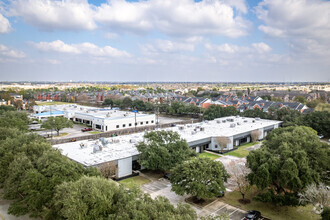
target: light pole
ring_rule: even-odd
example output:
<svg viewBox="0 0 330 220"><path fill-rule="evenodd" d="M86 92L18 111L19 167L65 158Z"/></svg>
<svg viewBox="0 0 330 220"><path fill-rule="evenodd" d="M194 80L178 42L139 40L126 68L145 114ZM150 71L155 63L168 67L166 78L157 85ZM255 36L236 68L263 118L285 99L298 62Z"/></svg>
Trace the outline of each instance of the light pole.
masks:
<svg viewBox="0 0 330 220"><path fill-rule="evenodd" d="M136 128L137 124L136 115L137 111L135 106L133 109L133 111L135 115L135 134L136 132Z"/></svg>

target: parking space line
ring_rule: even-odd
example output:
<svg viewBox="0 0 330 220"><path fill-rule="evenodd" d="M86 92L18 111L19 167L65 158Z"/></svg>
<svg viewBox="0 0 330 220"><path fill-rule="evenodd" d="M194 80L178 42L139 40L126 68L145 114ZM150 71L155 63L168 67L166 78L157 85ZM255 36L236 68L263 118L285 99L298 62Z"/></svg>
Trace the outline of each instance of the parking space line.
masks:
<svg viewBox="0 0 330 220"><path fill-rule="evenodd" d="M217 210L211 213L212 214L213 214L219 211L229 205L227 204L223 206Z"/></svg>
<svg viewBox="0 0 330 220"><path fill-rule="evenodd" d="M235 210L229 214L229 216L236 212L237 211L239 210L237 209Z"/></svg>

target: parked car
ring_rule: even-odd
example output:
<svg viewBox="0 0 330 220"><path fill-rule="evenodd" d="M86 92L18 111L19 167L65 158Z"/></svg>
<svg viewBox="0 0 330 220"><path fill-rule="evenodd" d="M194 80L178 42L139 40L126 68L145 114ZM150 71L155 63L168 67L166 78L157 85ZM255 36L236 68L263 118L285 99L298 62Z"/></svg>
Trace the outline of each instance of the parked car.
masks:
<svg viewBox="0 0 330 220"><path fill-rule="evenodd" d="M325 138L324 137L324 135L320 134L318 135L319 139Z"/></svg>
<svg viewBox="0 0 330 220"><path fill-rule="evenodd" d="M168 173L164 175L165 180L166 179L170 179L171 174L169 173Z"/></svg>
<svg viewBox="0 0 330 220"><path fill-rule="evenodd" d="M224 196L225 195L224 191L220 190L216 192L215 193L216 197L220 197L219 198ZM214 191L215 190L211 191L214 192Z"/></svg>
<svg viewBox="0 0 330 220"><path fill-rule="evenodd" d="M81 129L82 132L91 131L92 131L92 128L85 128Z"/></svg>
<svg viewBox="0 0 330 220"><path fill-rule="evenodd" d="M260 212L255 210L250 210L252 211L247 211L249 212L245 215L246 216L241 219L243 220L256 220L260 218L261 218L261 214Z"/></svg>

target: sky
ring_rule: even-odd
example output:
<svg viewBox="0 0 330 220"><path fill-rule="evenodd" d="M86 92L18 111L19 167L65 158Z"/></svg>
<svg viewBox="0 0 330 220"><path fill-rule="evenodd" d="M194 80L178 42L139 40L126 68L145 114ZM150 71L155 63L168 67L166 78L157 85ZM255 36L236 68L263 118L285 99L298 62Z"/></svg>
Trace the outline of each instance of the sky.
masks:
<svg viewBox="0 0 330 220"><path fill-rule="evenodd" d="M0 0L0 81L110 81L115 82L126 81L176 81L193 82L197 81L218 82L269 82L330 81L330 1L319 0L169 0L18 0Z"/></svg>

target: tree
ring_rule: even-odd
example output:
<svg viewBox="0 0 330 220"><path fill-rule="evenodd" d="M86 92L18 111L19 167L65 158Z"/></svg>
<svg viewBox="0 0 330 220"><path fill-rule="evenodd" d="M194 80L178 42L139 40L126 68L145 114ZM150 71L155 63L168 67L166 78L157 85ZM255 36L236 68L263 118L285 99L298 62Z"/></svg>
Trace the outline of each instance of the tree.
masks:
<svg viewBox="0 0 330 220"><path fill-rule="evenodd" d="M155 170L167 171L171 169L176 165L186 160L195 155L195 152L190 148L185 140L181 138L177 132L169 131L154 131L144 134L144 141L137 144L137 148L140 153L139 159L139 163L144 167L148 169Z"/></svg>
<svg viewBox="0 0 330 220"><path fill-rule="evenodd" d="M311 112L302 116L301 123L306 126L308 126L314 129L315 130L320 134L322 134L327 137L330 137L330 112L322 111L319 111L315 112Z"/></svg>
<svg viewBox="0 0 330 220"><path fill-rule="evenodd" d="M125 97L122 101L121 105L120 103L120 108L122 109L126 109L130 107L132 107L132 101L129 97Z"/></svg>
<svg viewBox="0 0 330 220"><path fill-rule="evenodd" d="M57 133L57 135L59 135L59 131L64 128L72 128L73 126L73 122L66 118L62 117L50 117L46 120L48 121L43 122L43 123L41 127L43 128L50 129L54 129Z"/></svg>
<svg viewBox="0 0 330 220"><path fill-rule="evenodd" d="M157 220L166 219L177 219L181 220L186 219L197 219L197 216L194 210L188 205L179 204L176 208L165 197L157 197L153 200L149 195L141 193L138 189L126 189L122 186L118 186L112 181L106 180L102 178L92 177L82 177L81 179L75 182L70 182L64 183L57 187L55 195L53 200L55 209L49 216L55 219L117 219L121 220L128 219L153 219Z"/></svg>
<svg viewBox="0 0 330 220"><path fill-rule="evenodd" d="M243 163L239 163L237 162L231 161L228 166L227 170L230 176L230 180L235 183L239 192L241 193L242 197L242 202L245 202L245 194L250 190L251 186L249 183L248 178L248 174L250 173L250 169Z"/></svg>
<svg viewBox="0 0 330 220"><path fill-rule="evenodd" d="M212 105L204 112L203 117L208 120L214 120L215 118L219 118L229 116L239 115L239 111L233 106L226 107L222 107L218 105Z"/></svg>
<svg viewBox="0 0 330 220"><path fill-rule="evenodd" d="M199 199L211 198L219 194L220 191L225 192L225 188L224 184L227 180L229 176L222 163L205 158L200 158L198 157L191 160L186 161L181 164L179 164L172 170L171 175L170 181L172 185L172 191L179 195L190 194L196 198Z"/></svg>
<svg viewBox="0 0 330 220"><path fill-rule="evenodd" d="M258 141L261 133L259 130L253 130L251 133L252 142L254 142Z"/></svg>
<svg viewBox="0 0 330 220"><path fill-rule="evenodd" d="M227 146L230 142L230 139L228 137L222 136L218 136L220 137L216 137L216 140L220 147L221 151L221 153L223 153L225 148L227 148Z"/></svg>
<svg viewBox="0 0 330 220"><path fill-rule="evenodd" d="M304 205L309 203L314 205L315 209L316 212L320 212L316 214L321 214L323 208L329 206L330 204L330 191L329 187L322 183L318 185L317 185L313 183L313 184L307 186L304 192L298 193L299 198L299 202ZM321 210L317 210L318 208L319 206Z"/></svg>
<svg viewBox="0 0 330 220"><path fill-rule="evenodd" d="M326 174L329 169L328 159L330 154L328 144L320 142L314 130L310 128L302 126L297 126L293 127L289 127L276 129L269 134L260 149L251 152L247 157L247 161L248 167L252 170L248 177L251 184L256 184L257 187L262 189L269 188L271 191L271 201L291 205L297 204L297 193L302 191L308 185L314 182L319 182ZM282 195L283 199L279 199Z"/></svg>
<svg viewBox="0 0 330 220"><path fill-rule="evenodd" d="M111 109L113 107L114 103L115 102L111 99L105 99L103 103L101 104L104 106L111 106Z"/></svg>
<svg viewBox="0 0 330 220"><path fill-rule="evenodd" d="M23 108L23 101L21 100L17 100L13 102L14 106L17 110L22 110Z"/></svg>
<svg viewBox="0 0 330 220"><path fill-rule="evenodd" d="M17 128L22 131L27 131L28 129L28 125L29 119L26 113L22 112L13 111L9 111L1 112L0 110L0 127L7 128Z"/></svg>

